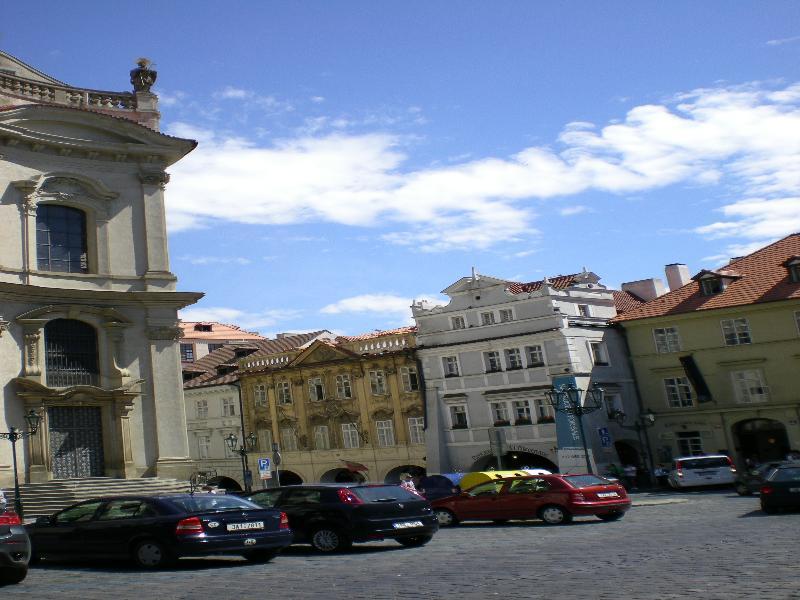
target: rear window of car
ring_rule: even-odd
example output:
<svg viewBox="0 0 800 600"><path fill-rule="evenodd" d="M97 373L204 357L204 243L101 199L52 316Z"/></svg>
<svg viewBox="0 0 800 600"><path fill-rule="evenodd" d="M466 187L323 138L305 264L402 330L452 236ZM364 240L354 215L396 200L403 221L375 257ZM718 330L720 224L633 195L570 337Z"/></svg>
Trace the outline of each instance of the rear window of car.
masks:
<svg viewBox="0 0 800 600"><path fill-rule="evenodd" d="M579 488L592 486L611 485L614 483L606 479L592 475L573 475L571 476L566 476L563 478L566 482L574 487Z"/></svg>
<svg viewBox="0 0 800 600"><path fill-rule="evenodd" d="M411 501L422 499L417 495L412 493L400 486L372 486L368 487L358 487L350 488L352 492L365 502Z"/></svg>
<svg viewBox="0 0 800 600"><path fill-rule="evenodd" d="M800 482L800 467L792 467L788 468L777 468L772 474L769 481L778 482Z"/></svg>
<svg viewBox="0 0 800 600"><path fill-rule="evenodd" d="M245 509L255 509L262 508L251 502L239 497L222 495L208 494L199 494L190 497L178 498L169 498L165 500L179 509L188 513L201 512L214 512Z"/></svg>
<svg viewBox="0 0 800 600"><path fill-rule="evenodd" d="M689 459L680 461L682 468L688 470L707 469L711 468L728 467L731 465L726 457L714 457L712 458L703 458Z"/></svg>

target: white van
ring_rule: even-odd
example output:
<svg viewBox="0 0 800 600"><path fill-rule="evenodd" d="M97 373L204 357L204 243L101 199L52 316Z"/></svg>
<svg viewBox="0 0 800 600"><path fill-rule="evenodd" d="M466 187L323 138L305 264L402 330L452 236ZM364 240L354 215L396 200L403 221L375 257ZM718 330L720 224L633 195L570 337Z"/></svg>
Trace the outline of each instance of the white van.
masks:
<svg viewBox="0 0 800 600"><path fill-rule="evenodd" d="M729 456L723 455L707 455L703 456L691 456L674 458L668 477L669 485L675 489L695 486L732 485L736 478L736 468Z"/></svg>

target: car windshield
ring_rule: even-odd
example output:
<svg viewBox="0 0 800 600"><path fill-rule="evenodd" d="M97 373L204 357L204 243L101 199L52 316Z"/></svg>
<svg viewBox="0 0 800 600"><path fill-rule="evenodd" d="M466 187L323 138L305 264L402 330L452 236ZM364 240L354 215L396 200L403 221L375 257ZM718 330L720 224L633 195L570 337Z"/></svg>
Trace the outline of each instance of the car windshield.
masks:
<svg viewBox="0 0 800 600"><path fill-rule="evenodd" d="M705 458L689 459L680 461L682 468L686 470L698 470L713 468L726 467L730 466L729 460L724 457L717 457L713 458Z"/></svg>
<svg viewBox="0 0 800 600"><path fill-rule="evenodd" d="M565 481L574 487L579 488L592 486L613 485L613 482L603 478L593 475L570 475L563 478Z"/></svg>
<svg viewBox="0 0 800 600"><path fill-rule="evenodd" d="M365 502L383 502L420 500L420 497L399 486L370 486L368 487L358 487L350 488L353 493Z"/></svg>
<svg viewBox="0 0 800 600"><path fill-rule="evenodd" d="M246 509L255 509L262 508L257 505L240 497L210 494L196 494L198 495L166 499L169 503L188 513L203 512L219 512Z"/></svg>
<svg viewBox="0 0 800 600"><path fill-rule="evenodd" d="M784 468L777 468L771 476L769 481L778 482L800 482L800 467L786 467Z"/></svg>

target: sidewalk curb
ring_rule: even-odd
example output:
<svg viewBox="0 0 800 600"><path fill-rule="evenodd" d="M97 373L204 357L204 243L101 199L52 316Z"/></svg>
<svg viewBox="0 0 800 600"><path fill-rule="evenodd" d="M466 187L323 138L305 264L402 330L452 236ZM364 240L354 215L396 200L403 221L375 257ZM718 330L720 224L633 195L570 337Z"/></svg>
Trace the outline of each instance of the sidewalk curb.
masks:
<svg viewBox="0 0 800 600"><path fill-rule="evenodd" d="M643 506L652 506L674 504L678 504L685 503L689 502L689 499L681 498L673 498L671 499L643 500L635 501L632 502L632 507Z"/></svg>

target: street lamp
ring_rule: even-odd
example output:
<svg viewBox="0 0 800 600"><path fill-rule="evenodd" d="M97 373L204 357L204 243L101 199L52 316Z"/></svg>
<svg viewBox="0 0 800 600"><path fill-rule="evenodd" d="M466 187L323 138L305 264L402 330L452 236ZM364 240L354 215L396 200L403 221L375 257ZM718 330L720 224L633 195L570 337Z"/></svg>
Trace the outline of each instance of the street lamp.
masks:
<svg viewBox="0 0 800 600"><path fill-rule="evenodd" d="M255 433L251 432L243 441L240 447L238 437L232 432L225 438L225 443L231 452L237 453L241 456L243 480L245 487L245 491L251 492L251 483L247 475L248 468L247 459L248 449L251 450L256 447L257 437Z"/></svg>
<svg viewBox="0 0 800 600"><path fill-rule="evenodd" d="M14 491L15 497L14 501L15 511L21 519L24 517L22 503L20 495L19 484L16 445L18 440L35 435L37 432L42 417L33 410L30 410L24 417L27 427L27 431L21 431L14 427L10 427L9 432L0 432L0 439L8 439L12 445L12 449L14 480Z"/></svg>
<svg viewBox="0 0 800 600"><path fill-rule="evenodd" d="M634 420L632 425L626 425L625 422L627 416L624 411L617 409L612 412L611 417L621 428L636 431L638 442L641 448L645 450L650 468L650 476L648 480L655 474L655 468L652 451L650 447L649 437L645 434L643 435L644 430L654 425L657 416L650 410L642 414Z"/></svg>
<svg viewBox="0 0 800 600"><path fill-rule="evenodd" d="M587 443L582 422L582 416L602 408L603 402L604 390L595 383L590 389L586 390L586 402L582 404L581 401L584 390L576 387L574 383L554 387L545 392L548 401L556 411L575 416L578 422L588 473L594 474L588 452Z"/></svg>

